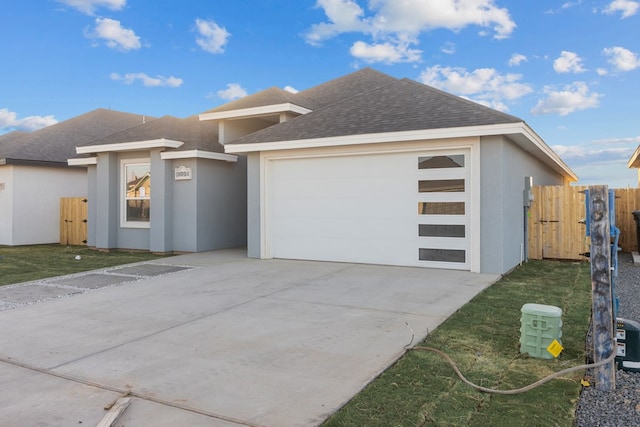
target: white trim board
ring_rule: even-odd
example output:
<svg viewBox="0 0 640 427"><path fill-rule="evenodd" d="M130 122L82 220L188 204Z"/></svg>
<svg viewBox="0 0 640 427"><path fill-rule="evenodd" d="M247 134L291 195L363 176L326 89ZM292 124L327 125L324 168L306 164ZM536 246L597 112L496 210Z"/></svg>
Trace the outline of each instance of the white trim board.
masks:
<svg viewBox="0 0 640 427"><path fill-rule="evenodd" d="M180 148L185 142L162 138L158 139L143 141L128 142L109 144L89 146L76 147L76 154L91 154L105 152L137 151L158 148Z"/></svg>

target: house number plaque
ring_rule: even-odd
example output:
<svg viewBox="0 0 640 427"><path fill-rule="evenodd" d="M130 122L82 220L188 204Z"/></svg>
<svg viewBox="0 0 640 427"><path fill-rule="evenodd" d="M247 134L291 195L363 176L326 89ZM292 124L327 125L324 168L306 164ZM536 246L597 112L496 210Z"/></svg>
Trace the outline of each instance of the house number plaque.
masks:
<svg viewBox="0 0 640 427"><path fill-rule="evenodd" d="M192 169L184 166L180 166L180 167L175 169L175 180L191 180L192 178Z"/></svg>

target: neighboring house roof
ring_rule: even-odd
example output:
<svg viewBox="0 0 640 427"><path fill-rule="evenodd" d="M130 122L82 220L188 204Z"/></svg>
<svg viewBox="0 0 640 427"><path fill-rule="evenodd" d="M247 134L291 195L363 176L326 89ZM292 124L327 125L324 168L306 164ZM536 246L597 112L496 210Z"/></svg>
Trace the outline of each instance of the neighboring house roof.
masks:
<svg viewBox="0 0 640 427"><path fill-rule="evenodd" d="M238 153L271 150L349 145L357 144L477 136L506 135L518 145L570 180L577 181L577 176L543 140L521 119L409 79L397 79L367 68L299 93L322 107L308 113L225 143L225 152Z"/></svg>
<svg viewBox="0 0 640 427"><path fill-rule="evenodd" d="M627 164L628 168L639 168L640 170L640 147L639 145L629 160Z"/></svg>
<svg viewBox="0 0 640 427"><path fill-rule="evenodd" d="M67 159L75 154L75 147L108 135L153 119L140 115L104 109L97 109L92 111L59 123L28 133L12 133L5 135L0 140L0 162L7 164L60 165L67 165Z"/></svg>

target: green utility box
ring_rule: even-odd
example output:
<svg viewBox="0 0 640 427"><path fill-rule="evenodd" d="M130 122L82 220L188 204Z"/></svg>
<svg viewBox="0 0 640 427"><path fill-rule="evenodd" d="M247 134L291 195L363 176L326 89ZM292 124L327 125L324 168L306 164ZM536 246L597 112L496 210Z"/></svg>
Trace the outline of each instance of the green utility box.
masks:
<svg viewBox="0 0 640 427"><path fill-rule="evenodd" d="M547 305L529 303L523 305L521 309L521 324L520 353L527 353L533 357L548 359L553 359L554 355L550 353L547 349L555 339L561 344L562 330L561 331L562 323L561 317L563 311L558 307Z"/></svg>
<svg viewBox="0 0 640 427"><path fill-rule="evenodd" d="M633 372L640 372L640 323L622 318L616 318L616 325L617 354L616 359L617 369Z"/></svg>

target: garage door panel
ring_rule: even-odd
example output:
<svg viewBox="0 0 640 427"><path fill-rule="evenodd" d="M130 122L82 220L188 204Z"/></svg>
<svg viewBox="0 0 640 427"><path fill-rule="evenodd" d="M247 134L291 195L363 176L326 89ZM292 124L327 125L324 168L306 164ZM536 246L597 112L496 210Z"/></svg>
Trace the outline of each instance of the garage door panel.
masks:
<svg viewBox="0 0 640 427"><path fill-rule="evenodd" d="M359 240L384 239L388 240L395 239L410 241L415 244L416 235L414 227L409 223L386 219L377 219L373 218L361 219L357 227L353 226L354 222L350 219L332 218L291 218L287 219L287 226L274 229L274 234L279 237L298 237L303 240L322 239L354 239ZM278 242L274 242L274 248L282 247Z"/></svg>
<svg viewBox="0 0 640 427"><path fill-rule="evenodd" d="M396 240L376 238L356 240L352 238L327 238L307 239L291 236L287 237L281 236L277 246L274 250L274 257L290 259L310 259L324 261L332 261L397 265L407 265L407 259L416 258L415 241L409 241L401 244ZM286 250L278 251L278 247L285 248L295 247L296 251ZM331 250L324 250L328 246ZM319 251L319 247L324 248Z"/></svg>
<svg viewBox="0 0 640 427"><path fill-rule="evenodd" d="M325 179L329 176L339 179L350 178L358 176L380 177L403 176L414 176L415 159L408 158L402 154L388 154L381 156L349 156L339 157L335 156L298 159L284 159L272 173L275 180L286 179L297 176L312 180L317 179ZM330 165L330 175L327 174L326 165Z"/></svg>
<svg viewBox="0 0 640 427"><path fill-rule="evenodd" d="M294 200L286 199L276 201L276 205L273 210L273 215L288 219L297 218L337 218L359 220L366 217L383 219L412 218L408 213L415 213L415 202L398 198L388 199L370 198L329 198L319 199L315 198Z"/></svg>
<svg viewBox="0 0 640 427"><path fill-rule="evenodd" d="M469 264L469 192L468 167L447 168L441 165L434 169L418 169L420 153L406 152L335 157L276 159L267 161L266 223L267 249L269 256L281 258L373 263L467 269ZM457 159L467 156L463 150Z"/></svg>
<svg viewBox="0 0 640 427"><path fill-rule="evenodd" d="M367 197L362 191L363 188L369 188L371 193L379 197L411 197L416 193L413 187L414 179L411 177L400 176L394 177L355 177L344 179L327 178L314 180L310 179L283 179L274 181L275 187L273 194L273 198L289 198L291 194L298 194L307 198L338 198Z"/></svg>

